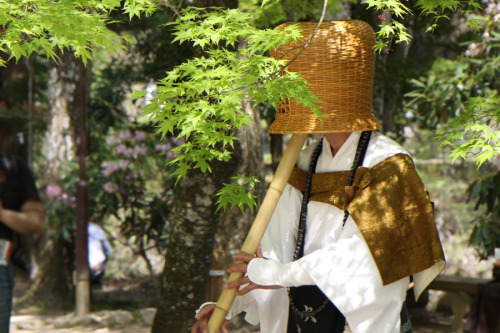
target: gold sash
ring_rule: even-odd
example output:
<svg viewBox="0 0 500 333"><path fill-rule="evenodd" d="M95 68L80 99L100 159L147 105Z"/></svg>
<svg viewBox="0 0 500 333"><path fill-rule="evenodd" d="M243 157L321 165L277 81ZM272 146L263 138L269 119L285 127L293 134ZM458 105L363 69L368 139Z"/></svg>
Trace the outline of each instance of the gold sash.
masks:
<svg viewBox="0 0 500 333"><path fill-rule="evenodd" d="M313 175L310 200L330 204L342 210L347 209L364 238L379 270L384 285L429 268L436 262L444 259L444 255L434 221L433 206L429 199L429 195L416 171L411 157L405 154L396 154L369 169L364 167L359 167L352 187L346 186L350 171L319 173ZM307 172L295 168L288 183L302 192L304 190Z"/></svg>

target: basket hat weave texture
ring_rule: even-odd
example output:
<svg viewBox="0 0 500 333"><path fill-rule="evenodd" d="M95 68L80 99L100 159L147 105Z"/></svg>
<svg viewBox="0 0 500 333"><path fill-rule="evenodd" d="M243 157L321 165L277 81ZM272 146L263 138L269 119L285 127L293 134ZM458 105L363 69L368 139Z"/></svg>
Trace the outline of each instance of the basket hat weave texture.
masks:
<svg viewBox="0 0 500 333"><path fill-rule="evenodd" d="M375 65L375 55L373 47L375 43L375 34L372 28L368 23L357 20L339 21L323 22L314 38L303 53L288 67L289 72L299 72L309 84L309 88L321 101L321 120L309 109L291 99L287 100L277 106L276 120L272 123L269 129L269 133L319 133L348 132L372 130L381 128L372 111L373 86ZM275 50L271 54L274 58L289 61L300 51L299 47L305 44L316 28L318 22L303 22L301 23L285 23L276 28L281 29L290 24L298 24L302 34L302 39Z"/></svg>

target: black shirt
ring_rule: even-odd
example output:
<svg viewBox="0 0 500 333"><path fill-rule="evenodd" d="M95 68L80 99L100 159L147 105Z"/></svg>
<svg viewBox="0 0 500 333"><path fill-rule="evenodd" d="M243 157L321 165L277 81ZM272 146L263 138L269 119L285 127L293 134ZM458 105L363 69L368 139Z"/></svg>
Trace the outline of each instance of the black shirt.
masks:
<svg viewBox="0 0 500 333"><path fill-rule="evenodd" d="M21 159L8 154L0 153L0 197L3 207L9 209L16 211L19 211L25 202L31 199L32 200L40 201L40 197L32 174L27 164ZM14 231L8 227L0 221L0 238L7 239L13 241Z"/></svg>

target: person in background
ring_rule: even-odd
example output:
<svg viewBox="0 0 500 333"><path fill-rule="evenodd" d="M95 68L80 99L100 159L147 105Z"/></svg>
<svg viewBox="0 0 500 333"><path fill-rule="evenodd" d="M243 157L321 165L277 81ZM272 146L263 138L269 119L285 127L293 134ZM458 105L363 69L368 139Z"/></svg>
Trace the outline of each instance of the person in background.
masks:
<svg viewBox="0 0 500 333"><path fill-rule="evenodd" d="M103 278L105 274L107 262L112 252L111 247L103 230L101 227L92 222L88 222L88 251L89 259L88 257L90 272L90 281L92 286L101 289L103 285Z"/></svg>
<svg viewBox="0 0 500 333"><path fill-rule="evenodd" d="M492 270L493 281L483 286L481 286L475 298L463 329L467 333L497 333L499 328L500 318L500 249L495 249L495 253Z"/></svg>
<svg viewBox="0 0 500 333"><path fill-rule="evenodd" d="M11 258L14 236L15 232L23 234L30 234L39 235L43 233L45 226L45 215L43 206L41 202L34 178L27 164L21 159L9 154L0 153L0 332L5 333L9 333L10 320L14 287L14 281L13 266Z"/></svg>

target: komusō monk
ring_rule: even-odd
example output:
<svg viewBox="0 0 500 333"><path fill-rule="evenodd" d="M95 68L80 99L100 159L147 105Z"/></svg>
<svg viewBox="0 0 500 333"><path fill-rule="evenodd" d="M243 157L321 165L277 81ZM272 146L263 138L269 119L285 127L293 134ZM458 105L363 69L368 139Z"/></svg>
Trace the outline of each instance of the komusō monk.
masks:
<svg viewBox="0 0 500 333"><path fill-rule="evenodd" d="M276 119L268 130L272 133L312 133L316 139L303 150L274 211L261 242L261 249L254 255L241 253L235 256L236 263L228 271L244 273L243 277L228 284L226 288L240 288L226 319L244 311L248 323L259 324L262 333L318 333L344 332L347 326L351 332L384 333L412 332L405 306L406 295L411 281L416 299L445 266L444 255L434 221L433 206L408 152L397 143L377 131L381 126L372 112L372 100L375 58L374 50L375 36L371 26L361 21L324 22L308 47L289 67L289 71L300 72L310 84L313 92L322 102L322 116L321 121L309 110L291 100L278 106ZM214 304L206 304L198 312L193 332L207 332L207 322L214 308ZM295 46L305 44L303 40L287 46L288 52L276 50L274 57L293 58ZM308 38L316 26L316 22L299 23L304 37ZM228 331L223 324L222 331Z"/></svg>

